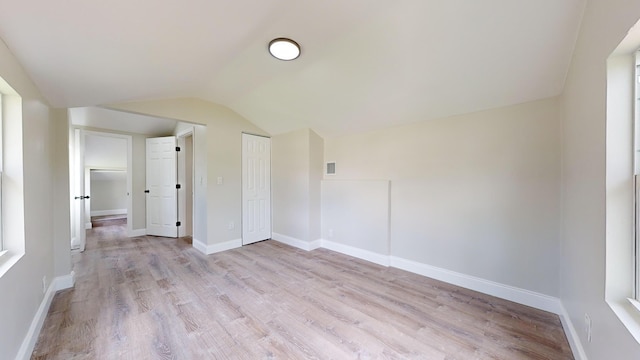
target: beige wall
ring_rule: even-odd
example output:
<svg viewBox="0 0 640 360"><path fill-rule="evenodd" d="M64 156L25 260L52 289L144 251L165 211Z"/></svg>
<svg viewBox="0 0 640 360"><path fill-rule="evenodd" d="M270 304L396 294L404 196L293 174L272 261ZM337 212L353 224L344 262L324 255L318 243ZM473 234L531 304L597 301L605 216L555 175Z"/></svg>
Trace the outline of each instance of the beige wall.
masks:
<svg viewBox="0 0 640 360"><path fill-rule="evenodd" d="M70 241L71 236L70 223L70 210L69 163L69 123L67 109L56 109L52 111L53 117L53 125L55 130L51 132L51 140L56 150L52 152L52 157L51 161L54 173L53 211L54 221L54 232L55 276L63 276L69 274L71 270L71 264Z"/></svg>
<svg viewBox="0 0 640 360"><path fill-rule="evenodd" d="M309 129L305 129L275 136L272 139L272 203L273 233L280 234L304 241L309 241L309 158Z"/></svg>
<svg viewBox="0 0 640 360"><path fill-rule="evenodd" d="M206 210L207 239L196 239L208 245L212 245L241 239L241 136L242 132L254 133L260 135L269 135L236 113L225 107L198 99L188 98L109 105L110 108L204 125L206 126L206 137L199 136L197 131L195 141L206 147L207 166L206 175L196 179L196 192L199 187L206 188L206 209L201 208L203 202L196 199L196 216ZM224 179L223 184L218 185L215 181L220 175ZM234 222L234 229L228 229L230 222Z"/></svg>
<svg viewBox="0 0 640 360"><path fill-rule="evenodd" d="M303 129L272 137L272 206L273 230L274 236L283 235L298 240L309 242L320 239L320 186L322 178L323 139L310 129Z"/></svg>
<svg viewBox="0 0 640 360"><path fill-rule="evenodd" d="M95 180L93 175L91 178L91 214L97 211L120 210L127 209L127 188L126 175L123 175L122 179L99 180Z"/></svg>
<svg viewBox="0 0 640 360"><path fill-rule="evenodd" d="M619 359L636 359L640 353L640 346L623 326L605 301L605 252L606 224L605 179L607 58L640 17L640 2L617 0L592 0L587 3L580 33L562 99L563 110L562 133L562 211L560 275L560 296L573 322L576 326L589 360ZM593 338L591 343L587 342L582 326L585 312L591 316L593 324Z"/></svg>
<svg viewBox="0 0 640 360"><path fill-rule="evenodd" d="M321 182L323 178L324 164L324 140L311 129L309 132L309 216L309 241L313 241L321 238Z"/></svg>
<svg viewBox="0 0 640 360"><path fill-rule="evenodd" d="M426 121L357 135L325 140L325 160L336 161L336 175L324 178L339 180L390 180L390 247L392 256L398 257L532 291L554 296L558 296L559 226L559 187L560 181L558 99L548 99L514 106L432 121ZM323 202L323 208L332 206Z"/></svg>
<svg viewBox="0 0 640 360"><path fill-rule="evenodd" d="M66 161L65 155L58 136L61 131L64 115L57 113L53 113L14 57L4 44L0 42L0 74L23 98L23 136L25 140L23 144L24 176L24 205L25 221L24 228L25 254L17 263L0 278L0 320L0 359L14 359L40 304L43 300L42 279L46 275L48 284L57 275L68 274L70 269L69 256L60 252L61 245L53 241L62 241L69 248L68 230L61 226L54 226L54 213L53 202L65 194L65 183L68 188L68 182L63 169L53 167ZM68 225L68 207L64 204L54 210L61 215L55 221L65 221Z"/></svg>

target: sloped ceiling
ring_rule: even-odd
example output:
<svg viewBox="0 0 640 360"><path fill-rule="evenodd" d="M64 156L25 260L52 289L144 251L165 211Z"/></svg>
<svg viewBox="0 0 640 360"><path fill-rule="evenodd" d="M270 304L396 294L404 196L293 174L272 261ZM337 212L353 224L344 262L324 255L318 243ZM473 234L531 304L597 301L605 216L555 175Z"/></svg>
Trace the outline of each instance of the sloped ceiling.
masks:
<svg viewBox="0 0 640 360"><path fill-rule="evenodd" d="M19 59L48 100L56 107L79 107L130 101L178 97L196 97L229 107L273 135L309 126L323 136L334 136L414 121L441 117L508 105L558 95L562 90L580 21L584 0L407 0L397 1L345 0L307 1L285 0L188 0L182 1L158 0L71 0L61 1L27 0L15 1L1 0L0 5L0 36ZM302 56L295 61L283 62L272 58L266 50L269 40L283 36L292 38L302 45Z"/></svg>

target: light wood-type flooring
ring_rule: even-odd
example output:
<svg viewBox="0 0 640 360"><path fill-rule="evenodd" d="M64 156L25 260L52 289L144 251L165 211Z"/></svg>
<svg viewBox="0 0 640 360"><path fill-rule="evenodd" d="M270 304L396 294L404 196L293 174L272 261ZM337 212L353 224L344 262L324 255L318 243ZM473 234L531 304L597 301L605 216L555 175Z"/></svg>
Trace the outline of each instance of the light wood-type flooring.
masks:
<svg viewBox="0 0 640 360"><path fill-rule="evenodd" d="M123 226L109 226L90 229L86 252L72 255L77 279L75 288L59 292L55 296L31 359L394 359L573 359L559 320L555 315L457 287L393 268L387 268L323 249L306 252L270 240L233 250L206 256L192 248L188 240L153 237L125 238Z"/></svg>
<svg viewBox="0 0 640 360"><path fill-rule="evenodd" d="M118 214L116 215L94 216L91 217L92 228L93 227L109 226L116 225L127 225L127 214Z"/></svg>

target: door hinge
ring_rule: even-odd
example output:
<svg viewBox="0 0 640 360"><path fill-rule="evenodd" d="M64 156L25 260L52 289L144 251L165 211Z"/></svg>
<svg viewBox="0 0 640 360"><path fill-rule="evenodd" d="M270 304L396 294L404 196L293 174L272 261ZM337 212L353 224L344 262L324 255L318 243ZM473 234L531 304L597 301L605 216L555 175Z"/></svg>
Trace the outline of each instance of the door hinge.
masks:
<svg viewBox="0 0 640 360"><path fill-rule="evenodd" d="M181 185L180 184L176 184L176 189L181 189Z"/></svg>
<svg viewBox="0 0 640 360"><path fill-rule="evenodd" d="M181 148L180 147L176 147L176 152L182 151L181 150Z"/></svg>
<svg viewBox="0 0 640 360"><path fill-rule="evenodd" d="M145 193L150 193L150 190L144 190Z"/></svg>
<svg viewBox="0 0 640 360"><path fill-rule="evenodd" d="M176 224L177 227L181 226L181 222L179 221L177 221Z"/></svg>

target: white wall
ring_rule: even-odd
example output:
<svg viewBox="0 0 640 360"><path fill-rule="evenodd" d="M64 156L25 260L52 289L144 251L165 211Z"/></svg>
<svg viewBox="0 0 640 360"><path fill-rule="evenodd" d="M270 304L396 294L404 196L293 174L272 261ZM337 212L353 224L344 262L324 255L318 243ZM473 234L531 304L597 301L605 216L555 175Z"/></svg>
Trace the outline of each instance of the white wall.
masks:
<svg viewBox="0 0 640 360"><path fill-rule="evenodd" d="M640 17L640 2L620 0L592 0L587 2L581 29L562 99L563 110L562 123L562 209L560 276L560 297L578 331L589 359L637 359L640 355L640 346L623 326L605 301L606 217L606 132L607 58ZM591 316L593 324L593 338L591 343L587 342L586 335L582 329L585 312Z"/></svg>
<svg viewBox="0 0 640 360"><path fill-rule="evenodd" d="M560 181L558 104L556 99L548 99L514 106L431 121L426 121L357 135L325 140L325 160L336 161L336 175L324 178L338 180L390 180L390 248L392 256L552 296L558 296L559 238L559 187ZM333 200L323 196L323 207L334 208ZM351 241L363 242L367 239L355 239Z"/></svg>
<svg viewBox="0 0 640 360"><path fill-rule="evenodd" d="M54 225L54 213L59 214L55 219L68 225L68 205L63 204L54 208L53 199L60 200L60 195L68 194L68 179L62 168L53 168L69 159L60 141L60 125L65 126L63 112L52 113L49 107L20 65L4 44L0 41L0 74L23 98L23 116L24 196L24 231L25 253L11 269L0 277L0 346L0 359L14 359L27 333L31 323L44 297L42 289L42 277L47 276L47 287L56 275L68 274L70 270L69 255L60 253L61 246L69 247L68 228Z"/></svg>
<svg viewBox="0 0 640 360"><path fill-rule="evenodd" d="M206 239L199 238L194 233L194 242L198 240L207 246L213 246L228 242L239 243L241 236L241 132L254 133L260 135L269 135L238 114L223 106L193 98L176 99L116 104L108 106L109 108L203 125L207 127L197 128L194 140L197 153L199 148L207 149L201 153L206 155L206 174L197 178L195 192L206 191L206 203L196 198L196 217L206 213ZM203 164L198 161L199 157L196 154L196 168L202 168ZM219 177L223 177L223 183L218 185L215 181ZM235 225L233 229L228 229L231 222ZM202 132L206 132L206 136L202 136Z"/></svg>

